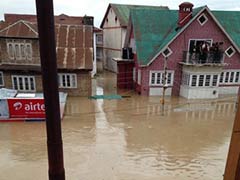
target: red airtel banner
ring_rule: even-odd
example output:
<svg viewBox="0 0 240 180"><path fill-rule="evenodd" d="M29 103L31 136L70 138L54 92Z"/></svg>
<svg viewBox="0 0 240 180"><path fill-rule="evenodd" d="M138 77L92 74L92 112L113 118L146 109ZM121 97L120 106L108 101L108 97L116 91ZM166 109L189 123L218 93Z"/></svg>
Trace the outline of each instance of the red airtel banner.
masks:
<svg viewBox="0 0 240 180"><path fill-rule="evenodd" d="M41 118L39 119L45 118L45 110L44 99L8 99L9 114L10 118Z"/></svg>

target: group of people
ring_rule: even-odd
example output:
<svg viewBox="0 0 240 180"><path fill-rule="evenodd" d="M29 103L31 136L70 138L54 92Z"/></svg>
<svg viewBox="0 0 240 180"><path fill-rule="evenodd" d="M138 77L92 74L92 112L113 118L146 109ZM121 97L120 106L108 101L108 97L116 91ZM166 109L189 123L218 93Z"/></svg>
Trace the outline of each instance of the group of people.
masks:
<svg viewBox="0 0 240 180"><path fill-rule="evenodd" d="M223 42L217 42L212 44L212 46L210 46L209 42L202 42L193 47L192 52L190 52L192 62L193 61L198 61L198 63L220 63L222 58L222 50L221 45L222 47Z"/></svg>

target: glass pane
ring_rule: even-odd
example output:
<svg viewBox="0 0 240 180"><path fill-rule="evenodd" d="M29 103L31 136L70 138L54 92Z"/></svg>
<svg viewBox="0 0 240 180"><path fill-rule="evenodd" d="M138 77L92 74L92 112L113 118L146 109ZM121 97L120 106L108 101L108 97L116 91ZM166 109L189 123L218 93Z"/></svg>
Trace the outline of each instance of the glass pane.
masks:
<svg viewBox="0 0 240 180"><path fill-rule="evenodd" d="M223 82L224 72L222 72L220 78L220 83L222 83Z"/></svg>
<svg viewBox="0 0 240 180"><path fill-rule="evenodd" d="M25 83L25 90L29 90L29 78L25 77L24 79Z"/></svg>
<svg viewBox="0 0 240 180"><path fill-rule="evenodd" d="M213 75L213 80L212 85L214 86L218 85L217 84L218 75Z"/></svg>
<svg viewBox="0 0 240 180"><path fill-rule="evenodd" d="M173 74L169 73L168 72L167 83L167 84L171 84L171 75Z"/></svg>
<svg viewBox="0 0 240 180"><path fill-rule="evenodd" d="M203 86L204 76L205 75L200 75L199 78L199 86Z"/></svg>
<svg viewBox="0 0 240 180"><path fill-rule="evenodd" d="M30 77L30 86L31 90L35 90L34 78L32 77Z"/></svg>
<svg viewBox="0 0 240 180"><path fill-rule="evenodd" d="M239 80L239 75L240 73L238 72L236 72L235 82L237 83Z"/></svg>
<svg viewBox="0 0 240 180"><path fill-rule="evenodd" d="M18 77L19 86L19 90L24 90L23 85L23 78L22 77Z"/></svg>
<svg viewBox="0 0 240 180"><path fill-rule="evenodd" d="M205 86L210 86L210 81L211 75L206 75Z"/></svg>
<svg viewBox="0 0 240 180"><path fill-rule="evenodd" d="M234 77L234 73L236 72L231 72L230 75L230 82L233 82Z"/></svg>
<svg viewBox="0 0 240 180"><path fill-rule="evenodd" d="M151 84L155 84L155 73L152 73L151 82Z"/></svg>
<svg viewBox="0 0 240 180"><path fill-rule="evenodd" d="M161 73L157 73L157 84L160 85L161 81Z"/></svg>
<svg viewBox="0 0 240 180"><path fill-rule="evenodd" d="M71 87L70 75L66 75L67 81L67 87Z"/></svg>
<svg viewBox="0 0 240 180"><path fill-rule="evenodd" d="M197 75L196 77L196 75L192 75L192 86L196 86Z"/></svg>
<svg viewBox="0 0 240 180"><path fill-rule="evenodd" d="M229 79L229 74L231 73L227 72L226 71L225 82L226 83L228 83Z"/></svg>
<svg viewBox="0 0 240 180"><path fill-rule="evenodd" d="M16 90L18 90L18 85L17 78L15 77L13 77L13 88Z"/></svg>
<svg viewBox="0 0 240 180"><path fill-rule="evenodd" d="M62 86L65 87L66 87L66 79L65 75L62 75Z"/></svg>

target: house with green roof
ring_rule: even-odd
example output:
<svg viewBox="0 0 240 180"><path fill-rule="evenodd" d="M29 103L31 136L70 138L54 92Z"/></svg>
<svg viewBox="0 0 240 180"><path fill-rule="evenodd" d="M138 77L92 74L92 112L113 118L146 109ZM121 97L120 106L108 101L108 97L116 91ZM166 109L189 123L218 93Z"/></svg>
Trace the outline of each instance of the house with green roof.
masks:
<svg viewBox="0 0 240 180"><path fill-rule="evenodd" d="M100 26L103 31L103 54L104 58L103 62L104 68L109 70L113 72L117 72L117 63L112 59L121 59L122 57L122 49L124 46L125 39L129 20L130 10L133 9L143 8L146 9L168 9L168 7L162 6L151 6L137 5L115 4L110 3L107 9L101 24Z"/></svg>
<svg viewBox="0 0 240 180"><path fill-rule="evenodd" d="M132 49L134 61L132 71L133 87L139 94L150 96L166 94L166 95L181 96L190 99L194 99L217 98L221 95L228 94L237 94L239 90L240 80L240 11L212 11L206 6L194 8L192 3L183 3L179 5L179 10L159 9L148 9L144 8L130 9L129 27L126 34L126 40L124 46Z"/></svg>

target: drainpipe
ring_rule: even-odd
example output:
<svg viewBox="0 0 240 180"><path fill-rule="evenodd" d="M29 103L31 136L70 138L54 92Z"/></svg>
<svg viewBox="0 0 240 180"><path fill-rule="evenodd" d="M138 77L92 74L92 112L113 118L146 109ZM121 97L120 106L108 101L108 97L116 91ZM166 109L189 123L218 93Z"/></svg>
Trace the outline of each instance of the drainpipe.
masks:
<svg viewBox="0 0 240 180"><path fill-rule="evenodd" d="M57 77L56 49L55 40L53 4L53 0L36 0L37 19L38 23L38 28L40 48L40 53L42 74L42 78L43 86L46 117L47 138L48 158L49 169L48 172L49 176L49 180L65 180L65 174L63 158L63 150L61 128L60 112L59 101L59 97Z"/></svg>

